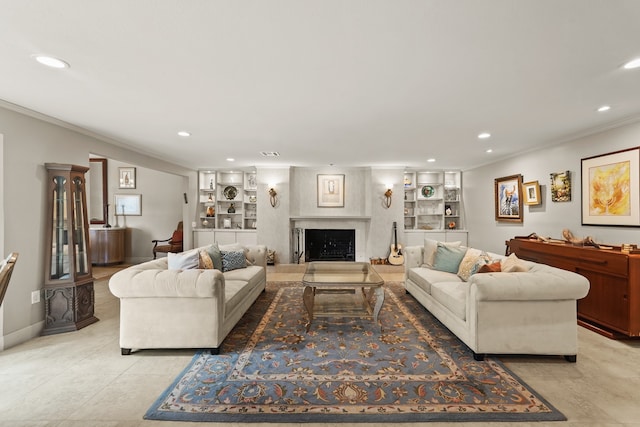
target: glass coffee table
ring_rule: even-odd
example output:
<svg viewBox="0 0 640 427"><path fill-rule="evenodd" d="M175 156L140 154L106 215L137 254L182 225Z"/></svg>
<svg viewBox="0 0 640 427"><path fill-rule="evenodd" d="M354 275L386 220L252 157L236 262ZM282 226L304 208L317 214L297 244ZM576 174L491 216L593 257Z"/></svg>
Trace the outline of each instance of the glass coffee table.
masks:
<svg viewBox="0 0 640 427"><path fill-rule="evenodd" d="M317 261L308 263L302 281L304 286L303 301L308 314L308 322L305 327L308 333L314 317L369 317L373 319L374 323L378 325L378 316L384 301L384 281L369 263L361 262L345 262ZM373 296L375 296L375 305L371 305Z"/></svg>

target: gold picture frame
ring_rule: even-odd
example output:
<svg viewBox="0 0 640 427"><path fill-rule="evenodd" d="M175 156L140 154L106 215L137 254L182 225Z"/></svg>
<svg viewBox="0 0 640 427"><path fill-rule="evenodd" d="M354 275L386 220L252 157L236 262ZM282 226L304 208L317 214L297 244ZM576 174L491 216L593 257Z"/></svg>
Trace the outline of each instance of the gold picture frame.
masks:
<svg viewBox="0 0 640 427"><path fill-rule="evenodd" d="M317 174L317 201L318 207L344 207L345 185L345 174Z"/></svg>
<svg viewBox="0 0 640 427"><path fill-rule="evenodd" d="M629 149L581 159L582 196L582 225L615 226L640 226L640 202L638 196L640 192L640 146Z"/></svg>
<svg viewBox="0 0 640 427"><path fill-rule="evenodd" d="M523 201L521 196L522 182L522 175L518 174L494 179L495 213L495 220L503 222L523 222Z"/></svg>
<svg viewBox="0 0 640 427"><path fill-rule="evenodd" d="M537 181L531 181L522 184L522 188L523 202L526 205L537 205L541 204L541 196L539 182Z"/></svg>

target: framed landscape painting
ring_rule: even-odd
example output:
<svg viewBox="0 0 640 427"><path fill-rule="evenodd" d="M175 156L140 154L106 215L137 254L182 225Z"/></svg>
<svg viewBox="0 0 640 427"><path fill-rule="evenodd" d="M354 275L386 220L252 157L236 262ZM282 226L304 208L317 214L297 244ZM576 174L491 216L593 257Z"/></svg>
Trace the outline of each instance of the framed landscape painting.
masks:
<svg viewBox="0 0 640 427"><path fill-rule="evenodd" d="M581 164L582 194L582 225L640 226L640 147L630 149L582 159Z"/></svg>
<svg viewBox="0 0 640 427"><path fill-rule="evenodd" d="M521 196L522 180L522 175L519 174L495 179L495 220L507 222L522 222L523 201Z"/></svg>
<svg viewBox="0 0 640 427"><path fill-rule="evenodd" d="M550 174L551 180L551 200L554 202L566 202L571 201L571 175L569 170L563 172L553 173Z"/></svg>

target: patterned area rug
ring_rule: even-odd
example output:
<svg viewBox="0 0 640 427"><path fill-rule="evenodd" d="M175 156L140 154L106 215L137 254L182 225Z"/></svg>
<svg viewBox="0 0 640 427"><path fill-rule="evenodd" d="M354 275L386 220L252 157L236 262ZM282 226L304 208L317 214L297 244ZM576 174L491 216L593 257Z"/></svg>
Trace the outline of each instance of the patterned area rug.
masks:
<svg viewBox="0 0 640 427"><path fill-rule="evenodd" d="M302 288L298 282L271 283L227 338L217 357L203 352L196 354L190 364L147 412L145 419L187 421L240 422L379 422L478 421L554 421L567 419L497 360L474 361L471 351L396 283L385 283L386 298L380 315L383 331L368 318L315 318L309 333L305 332L306 314L302 302Z"/></svg>

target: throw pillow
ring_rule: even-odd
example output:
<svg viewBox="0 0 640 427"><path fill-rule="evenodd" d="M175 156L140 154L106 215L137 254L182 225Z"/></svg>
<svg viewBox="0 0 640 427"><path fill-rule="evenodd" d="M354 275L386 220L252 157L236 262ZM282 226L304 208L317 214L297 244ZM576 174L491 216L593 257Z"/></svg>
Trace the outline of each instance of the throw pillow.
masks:
<svg viewBox="0 0 640 427"><path fill-rule="evenodd" d="M500 261L496 261L496 262L488 264L481 266L477 272L478 273L483 273L500 272L501 270L501 265Z"/></svg>
<svg viewBox="0 0 640 427"><path fill-rule="evenodd" d="M472 274L480 267L476 265L484 252L478 249L470 248L466 251L466 253L464 257L460 263L459 268L457 274L462 280L467 281Z"/></svg>
<svg viewBox="0 0 640 427"><path fill-rule="evenodd" d="M506 272L525 272L529 270L526 264L515 255L517 254L512 254L507 257L501 260L501 271Z"/></svg>
<svg viewBox="0 0 640 427"><path fill-rule="evenodd" d="M483 251L481 255L476 259L476 261L470 270L470 276L477 273L482 266L492 263L492 261L490 257L487 253Z"/></svg>
<svg viewBox="0 0 640 427"><path fill-rule="evenodd" d="M433 268L434 260L438 244L440 243L446 245L454 247L461 247L461 241L451 242L439 242L435 240L429 239L425 239L424 247L423 264L428 267Z"/></svg>
<svg viewBox="0 0 640 427"><path fill-rule="evenodd" d="M222 258L222 271L224 272L247 267L246 266L245 254L243 250L235 251L229 251L221 250Z"/></svg>
<svg viewBox="0 0 640 427"><path fill-rule="evenodd" d="M467 248L463 247L455 247L440 243L438 243L434 261L433 268L440 271L451 272L449 273L457 274L461 262L465 255Z"/></svg>
<svg viewBox="0 0 640 427"><path fill-rule="evenodd" d="M203 250L199 251L199 267L197 268L204 269L212 269L214 268L213 263L211 258L206 250Z"/></svg>
<svg viewBox="0 0 640 427"><path fill-rule="evenodd" d="M222 258L221 254L220 249L217 243L214 243L209 246L206 250L209 255L211 259L213 264L213 268L222 271Z"/></svg>
<svg viewBox="0 0 640 427"><path fill-rule="evenodd" d="M175 270L194 269L198 268L199 262L199 255L197 250L186 251L188 252L174 253L169 252L167 255L168 270Z"/></svg>

